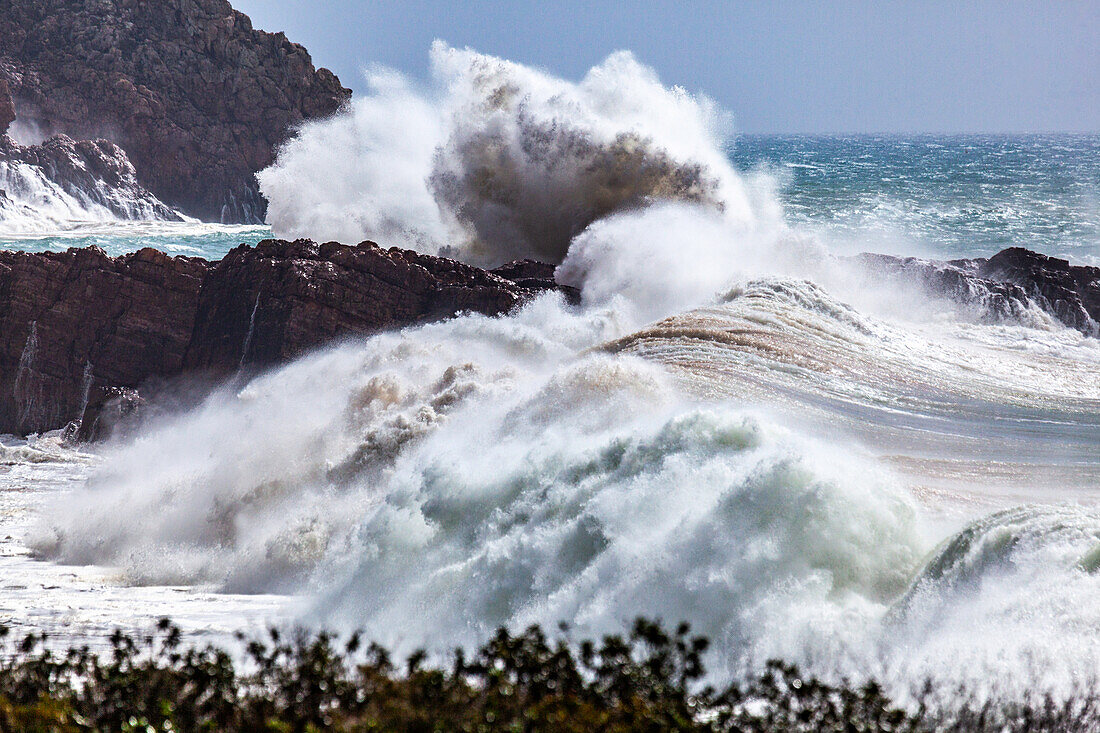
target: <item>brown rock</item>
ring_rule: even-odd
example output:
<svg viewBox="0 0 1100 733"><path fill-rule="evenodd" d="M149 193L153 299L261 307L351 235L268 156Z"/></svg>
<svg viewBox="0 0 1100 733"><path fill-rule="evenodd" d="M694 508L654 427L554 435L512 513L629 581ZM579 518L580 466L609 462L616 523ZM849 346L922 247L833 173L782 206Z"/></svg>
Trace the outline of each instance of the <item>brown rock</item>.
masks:
<svg viewBox="0 0 1100 733"><path fill-rule="evenodd" d="M114 259L94 248L35 254L0 252L0 432L28 433L57 428L87 415L83 436L91 438L103 432L94 422L104 414L123 413L138 400L120 387L134 389L187 373L213 379L283 362L332 340L446 317L466 311L495 315L506 312L538 292L557 288L552 279L536 277L553 269L526 267L521 283L451 260L398 249L385 250L368 241L357 246L267 240L254 247L240 246L216 264L195 258L171 257L150 248Z"/></svg>
<svg viewBox="0 0 1100 733"><path fill-rule="evenodd" d="M209 265L205 261L170 257L150 249L113 259L96 247L57 253L32 254L0 252L0 432L29 433L59 427L80 416L94 390L111 386L137 386L152 376L178 372L188 346L197 305L197 295Z"/></svg>
<svg viewBox="0 0 1100 733"><path fill-rule="evenodd" d="M250 20L221 0L7 0L0 11L0 78L9 84L22 116L49 134L61 132L79 139L108 138L125 149L136 168L140 182L165 202L207 220L260 221L266 209L253 174L272 163L276 147L287 139L293 124L334 113L351 94L330 71L314 68L308 52L282 35L253 30ZM0 88L0 122L4 116L4 94Z"/></svg>
<svg viewBox="0 0 1100 733"><path fill-rule="evenodd" d="M139 420L145 402L137 390L124 387L98 388L95 394L91 396L79 420L74 437L81 442L98 442L118 434L129 421Z"/></svg>

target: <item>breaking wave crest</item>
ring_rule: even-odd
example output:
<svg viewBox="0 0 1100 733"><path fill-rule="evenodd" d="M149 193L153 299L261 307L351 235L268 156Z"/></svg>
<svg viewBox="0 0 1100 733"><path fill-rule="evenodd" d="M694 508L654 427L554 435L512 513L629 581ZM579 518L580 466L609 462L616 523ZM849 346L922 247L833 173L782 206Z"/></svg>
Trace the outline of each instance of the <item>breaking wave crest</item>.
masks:
<svg viewBox="0 0 1100 733"><path fill-rule="evenodd" d="M134 221L184 222L186 218L163 203L138 182L135 170L121 149L107 141L74 141L64 136L53 137L39 146L21 147L0 135L0 237L41 235L94 224Z"/></svg>
<svg viewBox="0 0 1100 733"><path fill-rule="evenodd" d="M1100 353L1094 341L1044 320L1042 330L970 319L913 291L856 277L808 235L785 228L767 180L739 177L720 152L722 116L705 100L664 86L627 54L614 55L574 85L506 61L435 45L433 86L425 92L384 71L372 75L374 93L334 119L306 126L261 177L276 232L351 240L371 238L493 263L530 255L559 261L557 279L583 289L579 307L548 293L500 319L469 315L331 348L213 396L198 408L148 425L129 441L112 445L86 490L64 498L39 527L34 544L40 555L66 562L114 565L131 583L189 583L235 591L295 593L309 601L306 621L357 628L402 650L477 641L499 624L573 622L584 634L613 630L638 612L692 624L714 639L720 675L777 655L819 672L877 676L901 688L925 677L982 684L1010 675L1062 691L1100 658L1093 634L1099 518L1087 507L1033 507L1048 487L1060 501L1100 481L1100 395L1095 378Z"/></svg>
<svg viewBox="0 0 1100 733"><path fill-rule="evenodd" d="M111 447L87 490L67 498L37 531L37 552L65 563L115 565L132 584L206 584L229 592L290 592L310 598L306 621L343 628L359 627L402 650L476 642L497 626L569 621L586 634L612 631L635 612L690 622L716 641L714 670L727 677L774 655L795 660L825 674L877 675L902 689L926 676L978 685L1043 660L1043 689L1068 690L1096 656L1079 623L1093 612L1065 613L1094 591L1099 519L1087 509L1027 507L961 531L957 503L997 506L981 494L999 480L979 473L994 458L978 449L972 473L940 494L921 493L936 472L897 470L877 458L876 439L892 449L899 433L918 455L941 448L934 440L912 442L959 405L972 406L988 384L943 365L937 346L908 366L894 350L917 354L915 338L846 307L806 281L773 278L735 283L703 307L646 325L618 300L577 309L548 294L506 319L469 316L372 338L310 356ZM982 442L988 423L949 422L950 439L965 446ZM1046 413L1023 414L1021 441L1045 441L1031 414L1054 416L1055 393L1041 398ZM1087 415L1081 433L1051 424L1050 433L1091 441ZM1009 397L1000 394L999 424L1016 420ZM936 366L953 379L925 390ZM975 641L974 613L989 626ZM1010 648L995 640L1012 633Z"/></svg>
<svg viewBox="0 0 1100 733"><path fill-rule="evenodd" d="M863 459L830 457L830 449L751 409L724 402L709 404L687 397L663 369L641 359L593 353L576 357L576 345L616 333L608 313L570 314L549 296L511 319L468 318L373 339L363 346L340 348L299 362L117 448L89 489L38 536L38 551L67 562L117 565L136 583L212 583L231 592L311 591L318 619L346 627L363 625L372 636L399 644L472 643L500 624L572 622L590 632L612 631L628 612L692 619L700 629L724 641L729 663L748 652L761 657L772 642L755 631L760 620L804 604L834 609L880 605L902 593L923 551L914 502L898 483Z"/></svg>
<svg viewBox="0 0 1100 733"><path fill-rule="evenodd" d="M495 264L524 257L561 262L573 237L591 223L618 211L635 209L656 201L693 202L722 212L733 221L749 222L755 216L745 183L728 162L721 144L730 124L709 99L662 85L654 73L625 52L615 53L575 84L511 62L438 43L431 48L432 78L430 89L420 90L394 72L379 69L368 74L371 93L331 120L307 124L281 151L275 164L259 176L263 192L270 202L268 221L279 236L309 236L352 242L373 239L434 252L446 251L479 263Z"/></svg>

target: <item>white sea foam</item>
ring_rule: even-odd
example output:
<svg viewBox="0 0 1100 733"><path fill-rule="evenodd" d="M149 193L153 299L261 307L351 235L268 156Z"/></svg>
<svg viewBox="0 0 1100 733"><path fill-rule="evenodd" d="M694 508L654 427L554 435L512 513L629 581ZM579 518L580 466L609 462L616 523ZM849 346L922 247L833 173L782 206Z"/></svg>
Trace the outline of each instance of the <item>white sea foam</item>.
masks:
<svg viewBox="0 0 1100 733"><path fill-rule="evenodd" d="M426 644L437 650L480 639L498 624L569 621L585 634L614 630L636 612L690 622L717 641L713 663L720 677L776 654L827 673L877 673L902 687L926 675L982 682L981 675L1029 674L1028 665L1041 665L1039 682L1065 689L1098 655L1086 632L1096 580L1084 559L1100 536L1100 518L1087 509L1021 509L1007 531L995 520L929 566L935 544L969 518L1019 500L1002 494L998 475L940 476L949 493L924 495L918 487L937 480L935 466L896 471L876 458L875 442L936 433L911 445L913 459L938 446L936 435L970 447L974 467L1004 459L977 446L994 431L1010 440L1016 425L1035 446L1060 430L1087 449L1097 432L1087 424L1036 426L1035 418L1058 416L1056 393L1030 399L1027 414L1013 416L1013 384L986 396L1003 411L972 422L942 418L971 403L992 384L943 362L951 348L860 316L801 280L748 281L697 313L707 327L683 314L638 331L631 312L604 306L574 312L549 295L509 318L468 317L380 336L310 356L111 449L86 490L68 498L37 531L37 551L66 562L116 566L132 584L212 584L227 591L290 592L314 598L309 623L359 628L404 650ZM766 330L747 349L719 334L744 334L754 324ZM859 440L858 422L878 412Z"/></svg>
<svg viewBox="0 0 1100 733"><path fill-rule="evenodd" d="M473 642L498 624L553 623L564 618L591 632L611 631L631 612L690 619L725 642L729 660L770 641L757 636L750 621L796 604L877 606L901 594L923 550L913 499L869 458L843 457L780 426L766 415L724 401L708 405L690 398L658 366L629 356L575 355L577 346L616 334L615 317L606 311L572 315L549 297L510 319L468 318L373 339L366 345L339 348L294 364L119 448L85 494L44 529L35 546L68 562L119 565L134 583L217 583L228 590L313 592L319 595L316 620L366 628L371 635L398 644Z"/></svg>
<svg viewBox="0 0 1100 733"><path fill-rule="evenodd" d="M227 591L292 592L312 600L303 621L358 628L405 651L427 643L437 650L482 638L495 626L570 621L586 634L617 629L635 613L689 621L714 639L718 677L777 654L825 673L877 674L900 689L926 676L983 683L1011 678L1064 690L1097 660L1095 552L1100 517L1079 505L994 512L1025 503L1087 497L1100 472L1100 395L1095 384L1096 344L1047 321L1028 327L980 324L953 309L852 277L809 236L784 228L766 178L740 178L719 153L719 115L705 101L661 85L629 56L617 54L574 85L501 60L436 45L433 89L420 93L393 76L374 75L374 94L331 121L308 125L262 177L277 232L352 239L373 237L495 261L534 253L561 262L557 277L584 290L579 308L548 293L508 317L465 316L332 348L215 395L195 410L148 425L140 436L105 449L104 462L85 488L48 513L33 542L46 558L116 567L128 582L212 584ZM626 162L631 175L607 198L607 161Z"/></svg>
<svg viewBox="0 0 1100 733"><path fill-rule="evenodd" d="M512 62L436 43L431 49L432 82L424 91L389 70L369 73L370 94L330 120L309 123L283 148L274 166L260 174L261 188L270 202L268 221L278 235L354 241L373 239L434 251L453 251L465 259L494 264L526 256L560 262L573 236L607 214L665 200L695 202L721 210L729 220L748 224L756 217L745 185L722 151L721 143L730 124L708 98L663 86L654 73L625 52L615 53L574 84Z"/></svg>
<svg viewBox="0 0 1100 733"><path fill-rule="evenodd" d="M99 178L86 186L66 183L51 178L46 168L18 162L0 160L0 238L46 236L59 231L91 226L103 227L109 224L131 221L151 222L165 219L164 213L171 210L143 189L138 196L135 181L131 180L119 188ZM171 219L178 221L191 221L174 211Z"/></svg>

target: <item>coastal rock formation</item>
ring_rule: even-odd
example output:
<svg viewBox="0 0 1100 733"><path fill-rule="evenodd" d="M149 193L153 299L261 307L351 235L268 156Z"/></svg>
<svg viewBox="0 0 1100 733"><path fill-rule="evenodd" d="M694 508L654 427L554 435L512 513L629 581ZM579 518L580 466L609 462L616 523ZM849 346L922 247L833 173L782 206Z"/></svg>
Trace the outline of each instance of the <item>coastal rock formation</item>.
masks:
<svg viewBox="0 0 1100 733"><path fill-rule="evenodd" d="M179 214L162 203L138 182L135 171L122 148L106 140L76 141L64 135L57 135L39 146L19 146L6 136L0 136L0 220L33 219L47 215L51 209L63 208L76 218L99 207L111 216L123 219L181 221Z"/></svg>
<svg viewBox="0 0 1100 733"><path fill-rule="evenodd" d="M301 121L334 113L351 94L329 70L315 69L307 50L278 34L254 30L249 19L221 0L6 0L0 13L0 83L10 87L10 97L0 86L0 130L5 130L6 100L14 99L19 118L48 136L59 132L81 139L109 138L127 151L140 182L166 203L203 219L253 222L262 220L265 207L253 174L272 163L275 150Z"/></svg>
<svg viewBox="0 0 1100 733"><path fill-rule="evenodd" d="M1100 267L1073 265L1066 261L1014 246L989 258L959 259L945 262L874 254L862 254L855 258L864 270L876 278L889 278L920 286L930 293L979 310L984 319L993 322L1022 320L1029 309L1037 308L1063 324L1090 336L1100 336Z"/></svg>
<svg viewBox="0 0 1100 733"><path fill-rule="evenodd" d="M1044 255L1019 247L1007 249L980 263L977 272L979 277L996 282L1013 284L1022 288L1031 297L1040 301L1048 311L1064 324L1088 334L1096 335L1100 321L1100 267L1070 265L1069 261Z"/></svg>
<svg viewBox="0 0 1100 733"><path fill-rule="evenodd" d="M243 363L265 365L286 361L312 348L343 335L374 332L441 318L466 311L495 315L510 310L532 294L555 286L552 265L541 271L542 277L513 279L452 260L394 248L387 251L366 242L354 248L334 243L317 245L307 240L288 242L268 240L253 248L241 246L231 251L207 276L200 299L193 341L183 365L190 371L212 367L223 371Z"/></svg>
<svg viewBox="0 0 1100 733"><path fill-rule="evenodd" d="M254 247L240 246L216 263L190 257L171 257L151 248L112 259L96 247L38 254L0 252L0 433L31 433L57 428L84 417L84 437L95 437L104 410L123 416L141 402L131 390L186 374L208 384L239 372L283 362L332 340L441 318L466 311L495 315L508 311L538 292L557 288L575 299L576 292L553 283L553 267L519 262L492 273L451 260L398 249L385 250L368 241L357 246L267 240Z"/></svg>
<svg viewBox="0 0 1100 733"><path fill-rule="evenodd" d="M513 262L488 272L453 260L365 242L356 246L267 240L254 247L238 246L219 262L164 254L151 248L112 259L96 248L36 254L0 252L0 433L40 432L80 420L79 436L94 439L142 408L146 395L191 389L200 394L227 377L282 363L339 338L365 335L468 312L494 315L506 312L536 294L552 288L576 303L579 292L554 283L554 266L532 261ZM1074 266L1065 261L1021 249L1009 249L991 258L943 262L865 254L856 259L873 278L896 278L983 311L991 321L1017 318L1035 306L1071 327L1096 336L1100 309L1100 268Z"/></svg>
<svg viewBox="0 0 1100 733"><path fill-rule="evenodd" d="M135 386L153 375L177 373L190 342L190 329L197 307L197 296L209 265L203 261L172 257L150 249L111 260L100 250L91 248L58 253L29 254L0 252L0 432L28 433L59 427L79 416L93 391L104 386Z"/></svg>

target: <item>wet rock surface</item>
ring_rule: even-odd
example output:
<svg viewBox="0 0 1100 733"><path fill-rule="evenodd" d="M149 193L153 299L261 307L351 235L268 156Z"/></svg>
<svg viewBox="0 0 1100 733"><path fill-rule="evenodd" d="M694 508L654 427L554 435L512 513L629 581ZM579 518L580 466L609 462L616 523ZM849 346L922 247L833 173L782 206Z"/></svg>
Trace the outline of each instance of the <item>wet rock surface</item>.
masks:
<svg viewBox="0 0 1100 733"><path fill-rule="evenodd" d="M1040 301L1047 310L1064 324L1086 333L1097 335L1097 327L1100 320L1100 267L1072 265L1066 260L1055 258L1017 247L1007 249L980 263L977 270L979 277L995 282L1012 284L1023 288L1029 296Z"/></svg>
<svg viewBox="0 0 1100 733"><path fill-rule="evenodd" d="M281 34L254 30L249 19L221 0L6 0L0 10L0 134L8 128L4 120L17 110L19 120L49 136L60 132L79 139L108 138L122 147L133 162L140 182L166 203L205 220L259 222L266 209L253 174L272 163L275 150L301 121L333 114L351 95L330 71L315 68L307 51Z"/></svg>
<svg viewBox="0 0 1100 733"><path fill-rule="evenodd" d="M58 135L37 146L20 146L5 136L0 136L0 221L8 214L18 216L20 206L36 209L38 202L33 187L38 180L51 182L86 208L97 205L119 219L151 219L163 221L181 221L180 215L160 201L139 182L134 168L122 148L106 140L75 140L64 135ZM12 190L14 186L33 189L26 191Z"/></svg>
<svg viewBox="0 0 1100 733"><path fill-rule="evenodd" d="M862 254L853 259L872 277L896 280L901 284L916 284L932 294L978 310L984 321L995 322L1020 320L1028 309L1037 308L1064 325L1090 336L1100 336L1100 267L1071 265L1068 261L1014 246L988 258L961 259L946 262L875 254Z"/></svg>
<svg viewBox="0 0 1100 733"><path fill-rule="evenodd" d="M171 257L151 248L113 259L95 248L36 254L0 252L0 433L36 433L82 419L81 437L92 438L136 409L148 387L187 375L188 382L212 385L233 375L281 363L332 341L471 312L494 315L506 312L538 293L552 288L574 298L575 291L555 285L552 266L522 264L518 281L448 259L366 243L355 246L269 240L252 247L241 245L217 263L189 257Z"/></svg>

